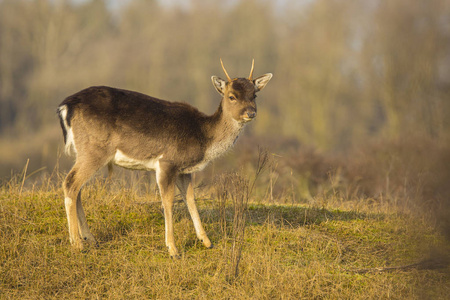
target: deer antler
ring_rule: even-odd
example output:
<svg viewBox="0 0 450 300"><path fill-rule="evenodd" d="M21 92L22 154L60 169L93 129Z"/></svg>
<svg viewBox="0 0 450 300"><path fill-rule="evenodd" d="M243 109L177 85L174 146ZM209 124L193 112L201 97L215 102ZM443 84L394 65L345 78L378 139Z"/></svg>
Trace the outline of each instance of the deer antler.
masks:
<svg viewBox="0 0 450 300"><path fill-rule="evenodd" d="M252 65L249 77L249 78L247 79L252 80L253 73L254 67L254 58L252 61Z"/></svg>
<svg viewBox="0 0 450 300"><path fill-rule="evenodd" d="M220 59L221 65L226 76L228 81L231 82L231 79L228 74L225 68L221 59L220 57Z"/></svg>

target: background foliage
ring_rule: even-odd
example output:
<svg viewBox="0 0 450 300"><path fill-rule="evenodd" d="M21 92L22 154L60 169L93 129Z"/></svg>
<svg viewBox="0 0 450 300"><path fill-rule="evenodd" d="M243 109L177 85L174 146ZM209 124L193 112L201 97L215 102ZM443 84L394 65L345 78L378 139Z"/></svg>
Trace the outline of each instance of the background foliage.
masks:
<svg viewBox="0 0 450 300"><path fill-rule="evenodd" d="M326 0L303 1L215 1L195 0L183 2L136 1L2 0L0 5L0 143L2 175L9 174L11 169L22 169L28 157L33 170L46 165L50 170L55 164L56 150L61 142L55 108L66 96L92 85L106 85L135 90L165 99L188 102L208 113L213 113L220 100L209 80L210 75L222 75L218 57L223 59L232 77L248 75L252 57L256 62L256 75L272 71L275 77L259 99L259 118L247 129L247 133L258 136L283 136L324 151L346 150L374 138L390 139L412 136L425 136L445 143L449 140L450 84L450 3L444 0L410 1L406 0L384 1L377 0L365 1Z"/></svg>

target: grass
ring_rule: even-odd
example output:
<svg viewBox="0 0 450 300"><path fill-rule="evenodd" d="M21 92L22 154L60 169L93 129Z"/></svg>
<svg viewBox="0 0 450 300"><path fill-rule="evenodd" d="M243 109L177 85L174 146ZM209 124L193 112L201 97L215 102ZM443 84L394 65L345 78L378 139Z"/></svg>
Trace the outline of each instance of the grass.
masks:
<svg viewBox="0 0 450 300"><path fill-rule="evenodd" d="M51 184L23 188L21 180L11 181L2 185L0 192L0 299L35 299L102 298L125 299L141 298L175 299L212 298L273 299L446 299L450 293L450 274L448 265L439 260L438 264L378 271L380 267L406 266L431 257L445 258L450 251L450 243L422 218L400 213L379 212L294 205L268 205L250 198L245 215L246 221L245 234L240 241L239 262L236 266L236 253L232 252L236 209L235 204L215 199L199 202L200 213L206 230L216 247L206 250L196 238L193 226L185 205L181 203L175 206L175 231L176 243L182 254L181 260L171 260L164 246L164 221L160 205L152 203L158 200L156 195L145 196L121 185L108 186L97 180L87 185L83 192L83 200L91 229L100 242L100 248L78 252L71 249L68 236L62 189Z"/></svg>

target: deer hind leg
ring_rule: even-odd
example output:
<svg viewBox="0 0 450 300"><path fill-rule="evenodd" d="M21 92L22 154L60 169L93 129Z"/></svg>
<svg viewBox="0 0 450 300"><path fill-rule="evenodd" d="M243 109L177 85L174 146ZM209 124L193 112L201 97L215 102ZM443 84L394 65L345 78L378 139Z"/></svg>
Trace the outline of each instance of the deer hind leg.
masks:
<svg viewBox="0 0 450 300"><path fill-rule="evenodd" d="M79 249L83 248L81 236L91 243L97 244L95 240L90 232L86 222L86 218L81 203L81 188L84 184L99 168L96 164L78 163L77 161L67 176L63 184L65 199L65 205L68 222L70 241L74 248Z"/></svg>
<svg viewBox="0 0 450 300"><path fill-rule="evenodd" d="M91 246L98 247L98 243L97 241L90 231L89 227L88 227L86 218L84 210L82 205L81 198L81 189L77 197L77 215L78 219L79 233L81 237L81 239L88 242Z"/></svg>
<svg viewBox="0 0 450 300"><path fill-rule="evenodd" d="M176 172L168 166L164 167L159 164L159 166L156 170L156 178L162 199L162 203L164 211L165 225L165 242L169 252L170 256L174 258L179 258L178 250L175 245L174 237L173 222L173 212L174 196L175 184Z"/></svg>
<svg viewBox="0 0 450 300"><path fill-rule="evenodd" d="M182 196L184 200L187 205L189 212L191 216L198 239L202 241L205 247L210 248L214 247L207 235L202 225L201 221L195 202L194 195L194 191L192 183L191 174L179 174L177 181L177 186L180 191Z"/></svg>

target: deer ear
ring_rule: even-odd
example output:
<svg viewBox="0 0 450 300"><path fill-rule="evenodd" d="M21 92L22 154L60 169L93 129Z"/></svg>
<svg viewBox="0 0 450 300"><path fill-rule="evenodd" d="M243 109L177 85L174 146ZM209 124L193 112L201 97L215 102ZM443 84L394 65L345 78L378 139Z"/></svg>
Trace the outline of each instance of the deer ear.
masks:
<svg viewBox="0 0 450 300"><path fill-rule="evenodd" d="M253 80L253 82L256 88L256 91L260 91L261 90L265 87L272 77L273 76L272 73L267 73Z"/></svg>
<svg viewBox="0 0 450 300"><path fill-rule="evenodd" d="M225 91L226 81L216 76L212 76L211 78L213 85L219 94L223 96Z"/></svg>

